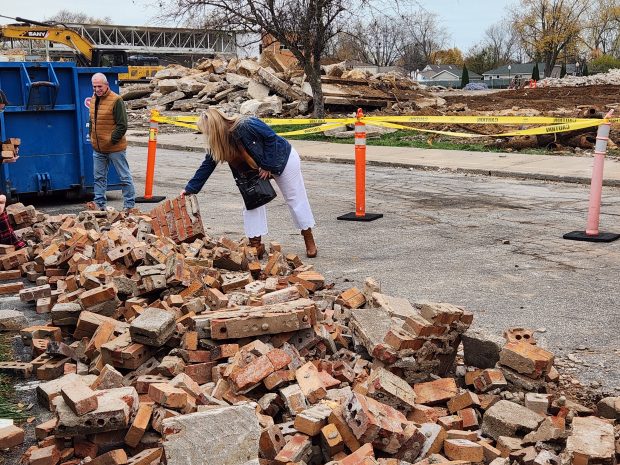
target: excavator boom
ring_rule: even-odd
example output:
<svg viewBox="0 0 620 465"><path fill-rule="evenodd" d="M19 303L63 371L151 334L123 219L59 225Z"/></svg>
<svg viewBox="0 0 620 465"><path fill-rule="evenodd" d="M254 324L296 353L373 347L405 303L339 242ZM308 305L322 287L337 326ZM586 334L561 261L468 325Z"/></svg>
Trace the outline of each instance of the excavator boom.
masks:
<svg viewBox="0 0 620 465"><path fill-rule="evenodd" d="M0 26L0 37L11 38L21 40L43 40L63 44L75 50L80 56L86 65L93 65L93 55L95 47L86 39L76 32L63 26L49 25L44 25L40 23L37 25L4 25Z"/></svg>

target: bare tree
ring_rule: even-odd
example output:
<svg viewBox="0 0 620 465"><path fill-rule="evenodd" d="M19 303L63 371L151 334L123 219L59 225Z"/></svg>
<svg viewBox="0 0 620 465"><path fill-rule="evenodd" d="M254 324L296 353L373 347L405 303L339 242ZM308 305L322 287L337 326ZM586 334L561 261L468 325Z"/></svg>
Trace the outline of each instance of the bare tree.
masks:
<svg viewBox="0 0 620 465"><path fill-rule="evenodd" d="M379 66L392 66L401 56L406 36L402 19L398 17L378 15L369 22L356 21L352 23L347 32L338 36L338 42L336 55L344 59L354 59L364 61Z"/></svg>
<svg viewBox="0 0 620 465"><path fill-rule="evenodd" d="M55 14L45 20L49 22L55 22L65 24L112 24L112 21L110 17L98 18L89 16L85 13L81 12L72 11L65 9L59 11Z"/></svg>
<svg viewBox="0 0 620 465"><path fill-rule="evenodd" d="M320 60L324 56L330 41L337 35L344 31L346 22L350 19L355 0L171 0L170 13L179 19L209 15L212 19L211 24L219 23L223 29L257 33L262 37L271 37L290 50L304 71L313 92L314 100L314 115L321 118L324 114L323 96L320 77L321 73Z"/></svg>
<svg viewBox="0 0 620 465"><path fill-rule="evenodd" d="M429 12L421 8L410 15L402 15L402 23L406 38L401 52L405 68L411 71L417 69L421 69L431 61L434 54L445 47L449 37L446 29L439 24L439 18L437 14Z"/></svg>
<svg viewBox="0 0 620 465"><path fill-rule="evenodd" d="M517 38L512 24L509 20L504 20L491 26L485 31L485 35L483 41L485 48L487 48L493 63L492 67L506 64L513 61L517 42Z"/></svg>

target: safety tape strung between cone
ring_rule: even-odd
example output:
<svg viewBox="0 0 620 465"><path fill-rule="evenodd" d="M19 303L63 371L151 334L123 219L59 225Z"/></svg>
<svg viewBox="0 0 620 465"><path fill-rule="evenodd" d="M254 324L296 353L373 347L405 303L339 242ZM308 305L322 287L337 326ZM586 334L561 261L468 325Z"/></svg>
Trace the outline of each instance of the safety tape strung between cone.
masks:
<svg viewBox="0 0 620 465"><path fill-rule="evenodd" d="M592 119L582 118L551 117L541 116L438 116L409 115L407 116L365 116L361 121L366 123L377 121L400 123L477 124L496 124L500 125L517 124L546 124L550 125L572 123L576 123L586 121L592 121ZM261 120L270 126L289 125L329 124L339 122L345 124L355 121L355 118L335 118L313 119L283 118L284 119L272 118L265 118ZM198 116L168 116L167 119L173 121L189 123L194 123L198 120ZM620 122L620 118L609 119L612 122Z"/></svg>
<svg viewBox="0 0 620 465"><path fill-rule="evenodd" d="M425 129L378 121L373 121L371 125L390 128L407 130L430 133L456 137L469 138L507 137L530 135L537 135L558 133L593 127L602 124L606 120L588 120L576 123L564 124L559 124L520 130L506 133L494 134L475 134L459 132L453 132Z"/></svg>
<svg viewBox="0 0 620 465"><path fill-rule="evenodd" d="M515 136L550 134L565 132L598 126L606 122L615 123L620 123L620 117L607 120L601 119L569 118L539 117L514 117L506 116L502 117L436 116L400 116L382 117L365 117L360 121L376 126L429 133L464 138L510 137ZM388 121L410 122L468 124L549 124L544 126L497 134L477 134L427 129L396 124ZM262 119L265 123L274 126L280 125L326 123L314 127L281 133L278 135L285 136L303 135L322 132L357 122L356 118L343 118L339 119ZM158 115L151 119L155 121L195 130L199 129L190 121L196 121L197 117L190 116L172 117L166 117Z"/></svg>

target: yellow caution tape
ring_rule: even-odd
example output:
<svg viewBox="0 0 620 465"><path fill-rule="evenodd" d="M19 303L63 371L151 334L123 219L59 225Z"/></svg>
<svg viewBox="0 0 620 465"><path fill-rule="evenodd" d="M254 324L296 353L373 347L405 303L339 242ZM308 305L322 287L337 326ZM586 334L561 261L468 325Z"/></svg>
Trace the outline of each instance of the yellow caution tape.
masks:
<svg viewBox="0 0 620 465"><path fill-rule="evenodd" d="M376 121L395 122L425 123L452 124L496 124L500 125L517 124L558 124L575 123L585 121L592 121L592 119L580 118L565 118L538 116L531 117L519 116L414 116L382 116L364 117L363 121L368 123Z"/></svg>
<svg viewBox="0 0 620 465"><path fill-rule="evenodd" d="M191 124L184 122L179 121L170 117L155 116L157 117L152 117L152 120L160 123L164 123L173 125L183 127L189 128L194 130L198 130L197 126L195 124Z"/></svg>
<svg viewBox="0 0 620 465"><path fill-rule="evenodd" d="M276 133L280 136L288 136L301 135L322 132L344 126L348 123L334 123L332 124L327 124L319 126L292 131L281 133Z"/></svg>
<svg viewBox="0 0 620 465"><path fill-rule="evenodd" d="M457 132L452 132L419 128L386 122L380 121L373 121L371 125L389 128L407 130L429 133L451 136L455 137L470 138L480 137L476 134Z"/></svg>
<svg viewBox="0 0 620 465"><path fill-rule="evenodd" d="M361 118L361 121L369 125L383 127L429 133L464 138L507 137L530 135L537 135L558 133L593 127L607 123L620 123L620 118L608 119L565 118L540 116L530 117L508 116L482 116L374 116ZM530 124L545 124L543 126L496 134L477 134L427 129L402 125L396 123L410 123L410 122L438 124L495 124L499 125ZM319 124L321 125L278 134L282 136L291 136L317 133L355 123L357 118L296 119L292 118L284 119L269 118L261 120L270 126ZM151 118L155 121L195 130L199 128L194 124L199 117L193 116L162 116L158 115Z"/></svg>
<svg viewBox="0 0 620 465"><path fill-rule="evenodd" d="M494 134L475 134L459 132L451 132L425 129L378 121L373 121L372 125L398 129L409 130L457 137L468 138L503 137L531 135L538 135L565 132L597 126L606 121L604 120L583 120L575 123L549 125L535 128L525 129L506 133Z"/></svg>

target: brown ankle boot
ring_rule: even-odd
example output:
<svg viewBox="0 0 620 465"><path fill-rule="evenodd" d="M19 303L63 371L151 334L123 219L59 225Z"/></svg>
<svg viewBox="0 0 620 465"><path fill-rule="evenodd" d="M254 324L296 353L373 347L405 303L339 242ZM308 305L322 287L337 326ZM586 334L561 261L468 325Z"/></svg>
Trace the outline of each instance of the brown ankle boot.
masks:
<svg viewBox="0 0 620 465"><path fill-rule="evenodd" d="M302 236L303 236L306 248L307 258L313 258L317 256L317 248L313 236L311 228L301 231Z"/></svg>
<svg viewBox="0 0 620 465"><path fill-rule="evenodd" d="M265 248L263 244L261 242L261 236L256 236L258 237L253 237L249 238L249 245L252 247L256 248L257 256L258 259L262 259L263 256L265 252Z"/></svg>

